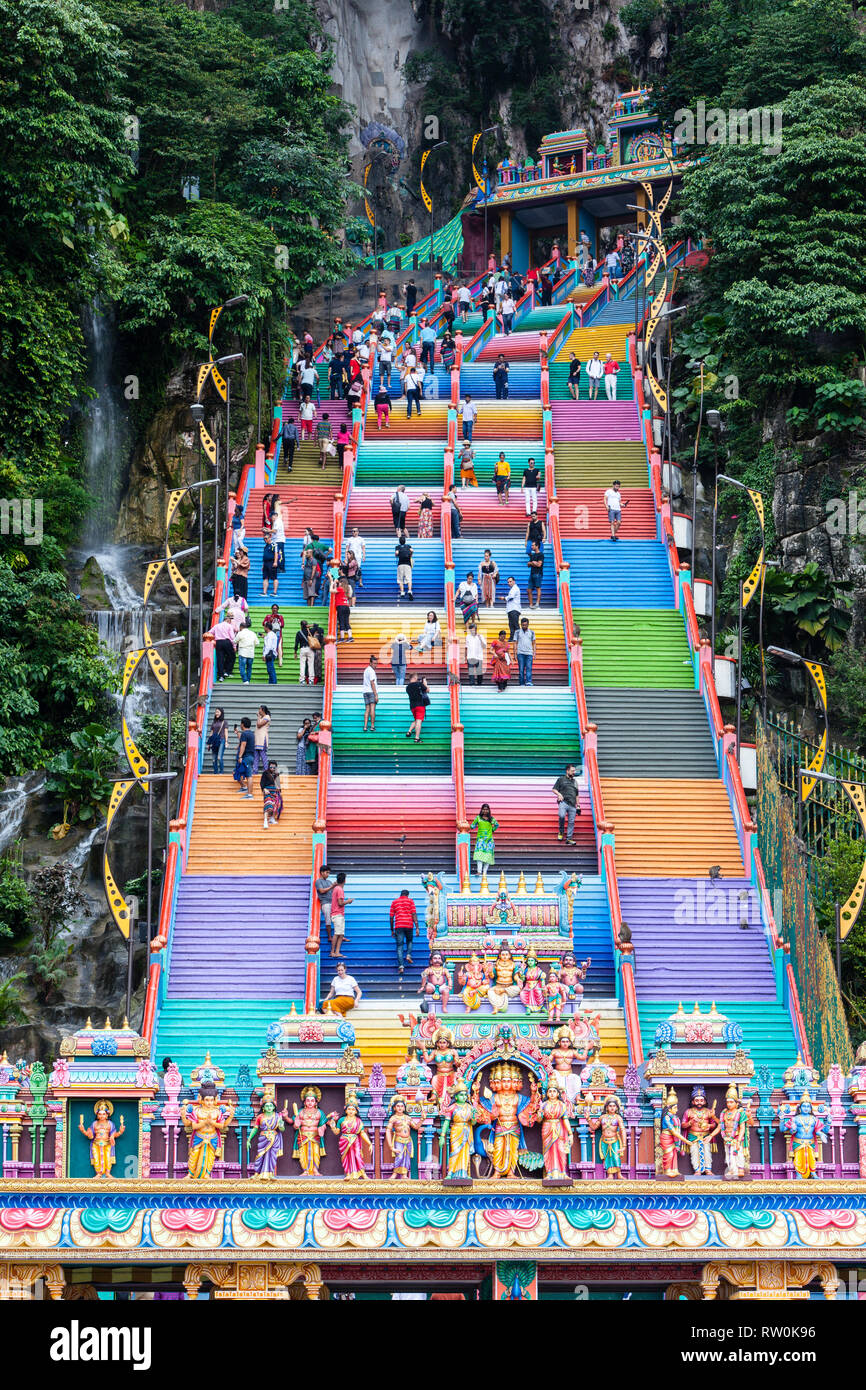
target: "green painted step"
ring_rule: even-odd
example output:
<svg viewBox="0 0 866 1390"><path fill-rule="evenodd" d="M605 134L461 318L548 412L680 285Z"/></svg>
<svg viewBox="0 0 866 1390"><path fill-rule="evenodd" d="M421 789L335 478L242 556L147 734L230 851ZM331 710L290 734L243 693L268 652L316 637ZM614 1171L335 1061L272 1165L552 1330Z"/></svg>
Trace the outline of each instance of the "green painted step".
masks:
<svg viewBox="0 0 866 1390"><path fill-rule="evenodd" d="M572 399L568 390L569 362L555 362L550 366L549 374L550 400L567 400ZM630 371L626 367L621 369L617 379L617 389L616 400L621 401L634 399L634 383ZM590 382L585 366L581 374L578 400L590 401ZM605 391L603 383L599 392L599 398L605 398Z"/></svg>
<svg viewBox="0 0 866 1390"><path fill-rule="evenodd" d="M402 482L408 486L442 486L444 473L444 451L447 433L443 425L442 439L390 440L386 432L380 433L367 423L367 433L358 453L355 477L355 486L391 486Z"/></svg>
<svg viewBox="0 0 866 1390"><path fill-rule="evenodd" d="M421 743L405 737L412 717L404 688L380 688L375 731L363 732L364 702L361 686L336 688L333 704L333 770L335 775L360 775L364 774L422 776L431 774L448 775L451 769L450 703L446 690L440 686L431 688L431 704L426 710Z"/></svg>
<svg viewBox="0 0 866 1390"><path fill-rule="evenodd" d="M283 644L284 651L283 665L276 668L278 685L286 683L298 684L299 660L294 654L294 639L302 619L312 620L327 630L328 608L319 604L313 609L303 606L283 604L278 597L280 612L284 619ZM251 569L250 600L249 614L254 630L263 638L263 621L270 614L271 598L261 601L260 587ZM267 669L261 655L261 642L253 659L252 681L268 687ZM286 541L287 552L286 559L287 571L291 565L297 566L297 553L300 549L300 542ZM225 680L225 685L240 685L240 669L236 660L233 674ZM252 606L261 602L261 607Z"/></svg>
<svg viewBox="0 0 866 1390"><path fill-rule="evenodd" d="M743 1027L744 1045L749 1051L756 1068L765 1063L773 1072L776 1086L781 1086L784 1072L796 1060L797 1048L788 1010L784 1005L763 1003L738 1003L716 998L716 1009ZM679 1001L668 1003L639 1003L639 1014L644 1053L647 1057L655 1051L654 1036L658 1024L676 1011ZM681 1000L687 1013L691 1011L695 1001L691 997ZM700 1008L705 1012L713 1001L708 999L699 999Z"/></svg>
<svg viewBox="0 0 866 1390"><path fill-rule="evenodd" d="M682 617L674 609L576 609L573 616L580 628L583 645L583 674L585 687L597 686L663 689L694 689L694 674Z"/></svg>
<svg viewBox="0 0 866 1390"><path fill-rule="evenodd" d="M192 1069L204 1061L206 1052L210 1052L212 1061L225 1071L227 1085L233 1085L240 1065L247 1064L254 1082L256 1078L255 1067L266 1045L267 1025L290 1011L292 1001L285 999L261 1000L168 1000L163 1003L159 1015L154 1056L158 1066L167 1055L177 1064L187 1085ZM302 1009L302 1001L296 1000L296 1004Z"/></svg>

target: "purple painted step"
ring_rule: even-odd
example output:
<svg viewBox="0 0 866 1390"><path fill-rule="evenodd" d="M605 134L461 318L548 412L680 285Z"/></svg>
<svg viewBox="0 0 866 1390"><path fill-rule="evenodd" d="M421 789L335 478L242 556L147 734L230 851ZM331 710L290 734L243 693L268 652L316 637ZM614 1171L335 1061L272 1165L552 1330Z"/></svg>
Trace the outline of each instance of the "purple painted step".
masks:
<svg viewBox="0 0 866 1390"><path fill-rule="evenodd" d="M630 926L635 944L635 982L638 1001L681 999L686 1005L699 998L760 1002L776 1002L775 979L767 943L761 924L757 897L746 879L699 880L620 877L618 881L623 920ZM742 918L750 924L744 931L739 924Z"/></svg>
<svg viewBox="0 0 866 1390"><path fill-rule="evenodd" d="M591 402L551 402L553 438L556 443L571 441L598 442L610 440L621 441L638 441L643 437L635 401L612 402L599 400Z"/></svg>
<svg viewBox="0 0 866 1390"><path fill-rule="evenodd" d="M301 876L184 875L180 883L174 927L167 998L172 999L251 999L302 998L304 989L304 945L308 922L310 878Z"/></svg>

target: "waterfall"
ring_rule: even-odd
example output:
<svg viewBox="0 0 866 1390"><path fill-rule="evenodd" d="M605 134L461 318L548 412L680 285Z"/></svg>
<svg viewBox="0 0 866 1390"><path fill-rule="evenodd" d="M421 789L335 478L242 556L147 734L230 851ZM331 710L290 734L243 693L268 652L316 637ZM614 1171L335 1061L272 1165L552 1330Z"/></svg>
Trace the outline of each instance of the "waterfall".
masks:
<svg viewBox="0 0 866 1390"><path fill-rule="evenodd" d="M16 840L24 820L29 796L40 791L44 780L42 774L29 773L19 778L8 778L0 791L0 853Z"/></svg>
<svg viewBox="0 0 866 1390"><path fill-rule="evenodd" d="M91 545L99 545L110 539L116 519L124 468L125 440L124 422L112 376L115 341L113 325L97 298L85 312L84 334L90 349L90 367L88 382L91 394L85 414L84 441L88 489L94 502L85 524L84 540Z"/></svg>

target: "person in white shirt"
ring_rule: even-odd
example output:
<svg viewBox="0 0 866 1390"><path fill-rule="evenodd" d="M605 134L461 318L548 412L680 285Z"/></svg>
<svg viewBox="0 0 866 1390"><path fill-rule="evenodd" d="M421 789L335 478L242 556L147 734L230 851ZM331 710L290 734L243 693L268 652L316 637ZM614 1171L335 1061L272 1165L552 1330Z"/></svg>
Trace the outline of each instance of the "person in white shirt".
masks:
<svg viewBox="0 0 866 1390"><path fill-rule="evenodd" d="M366 733L369 724L371 731L375 731L375 709L378 699L378 689L376 668L378 664L378 657L372 654L363 674L364 720L364 729Z"/></svg>
<svg viewBox="0 0 866 1390"><path fill-rule="evenodd" d="M365 366L368 362L370 357L370 347L365 341L358 345L357 354L356 354L360 363Z"/></svg>
<svg viewBox="0 0 866 1390"><path fill-rule="evenodd" d="M363 342L363 331L359 328L354 328L352 336L352 342L357 347Z"/></svg>
<svg viewBox="0 0 866 1390"><path fill-rule="evenodd" d="M501 305L501 311L504 334L507 336L511 334L516 306L514 299L510 291L502 298Z"/></svg>
<svg viewBox="0 0 866 1390"><path fill-rule="evenodd" d="M315 435L315 422L317 415L317 409L311 398L307 397L302 402L299 413L301 425L301 440L313 439Z"/></svg>
<svg viewBox="0 0 866 1390"><path fill-rule="evenodd" d="M410 505L410 499L404 484L399 484L390 499L392 518L396 536L399 538L403 531L407 529L406 524L406 519Z"/></svg>
<svg viewBox="0 0 866 1390"><path fill-rule="evenodd" d="M390 391L391 372L393 356L393 338L388 334L384 334L379 345L378 359L380 384Z"/></svg>
<svg viewBox="0 0 866 1390"><path fill-rule="evenodd" d="M302 396L306 397L310 397L314 394L318 395L319 378L316 366L311 362L304 364L301 373L301 386Z"/></svg>
<svg viewBox="0 0 866 1390"><path fill-rule="evenodd" d="M597 350L588 362L586 368L590 383L589 398L593 400L597 399L599 386L601 380L604 373L604 366L600 358Z"/></svg>
<svg viewBox="0 0 866 1390"><path fill-rule="evenodd" d="M364 539L360 537L358 527L354 527L351 539L347 542L347 551L353 555L357 563L358 569L357 568L356 581L358 587L364 587L362 577L362 572L366 554L366 547Z"/></svg>
<svg viewBox="0 0 866 1390"><path fill-rule="evenodd" d="M434 610L428 610L425 625L417 644L417 651L432 650L434 646L441 644L442 638L441 627Z"/></svg>
<svg viewBox="0 0 866 1390"><path fill-rule="evenodd" d="M618 533L622 520L622 509L628 502L621 497L620 480L614 480L613 484L604 492L604 504L607 510L611 531L611 540L618 541Z"/></svg>
<svg viewBox="0 0 866 1390"><path fill-rule="evenodd" d="M341 961L337 967L337 974L332 979L329 993L323 1003L323 1012L336 1012L344 1015L353 1008L361 1000L362 992L354 977L347 973L345 963Z"/></svg>
<svg viewBox="0 0 866 1390"><path fill-rule="evenodd" d="M417 415L421 415L420 403L423 384L423 376L413 367L406 374L404 380L404 387L407 405L407 418L411 419L413 402L414 403Z"/></svg>
<svg viewBox="0 0 866 1390"><path fill-rule="evenodd" d="M467 320L471 307L471 293L467 285L462 285L459 290L458 295L458 301L461 317L464 322Z"/></svg>
<svg viewBox="0 0 866 1390"><path fill-rule="evenodd" d="M252 666L256 648L260 640L258 634L254 632L248 619L246 625L239 631L237 643L237 653L242 683L246 685L251 684Z"/></svg>
<svg viewBox="0 0 866 1390"><path fill-rule="evenodd" d="M471 395L467 393L466 398L459 403L458 412L462 418L462 438L471 444L473 435L474 424L478 414L478 407L472 399Z"/></svg>
<svg viewBox="0 0 866 1390"><path fill-rule="evenodd" d="M275 666L279 651L279 633L275 631L269 622L265 620L264 629L265 633L262 652L268 674L268 684L277 684L277 678Z"/></svg>
<svg viewBox="0 0 866 1390"><path fill-rule="evenodd" d="M473 621L467 629L465 643L466 659L470 683L474 681L478 685L483 684L483 674L486 662L486 638Z"/></svg>
<svg viewBox="0 0 866 1390"><path fill-rule="evenodd" d="M508 589L505 596L505 608L509 623L510 637L513 639L519 627L521 615L521 597L520 590L513 575L507 578Z"/></svg>

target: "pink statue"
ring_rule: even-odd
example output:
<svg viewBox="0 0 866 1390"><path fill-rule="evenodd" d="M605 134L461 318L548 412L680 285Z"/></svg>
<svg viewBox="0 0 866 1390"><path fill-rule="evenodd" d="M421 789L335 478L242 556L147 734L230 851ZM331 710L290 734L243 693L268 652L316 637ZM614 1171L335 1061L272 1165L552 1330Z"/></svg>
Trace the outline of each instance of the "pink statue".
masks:
<svg viewBox="0 0 866 1390"><path fill-rule="evenodd" d="M440 998L443 1012L447 1010L449 997L453 987L453 981L452 976L445 966L440 952L434 951L431 956L430 963L422 972L420 990L421 995L430 1002Z"/></svg>
<svg viewBox="0 0 866 1390"><path fill-rule="evenodd" d="M555 966L551 966L544 988L548 1021L557 1024L561 1022L562 1009L568 997L569 992L568 987L561 981L559 969Z"/></svg>

